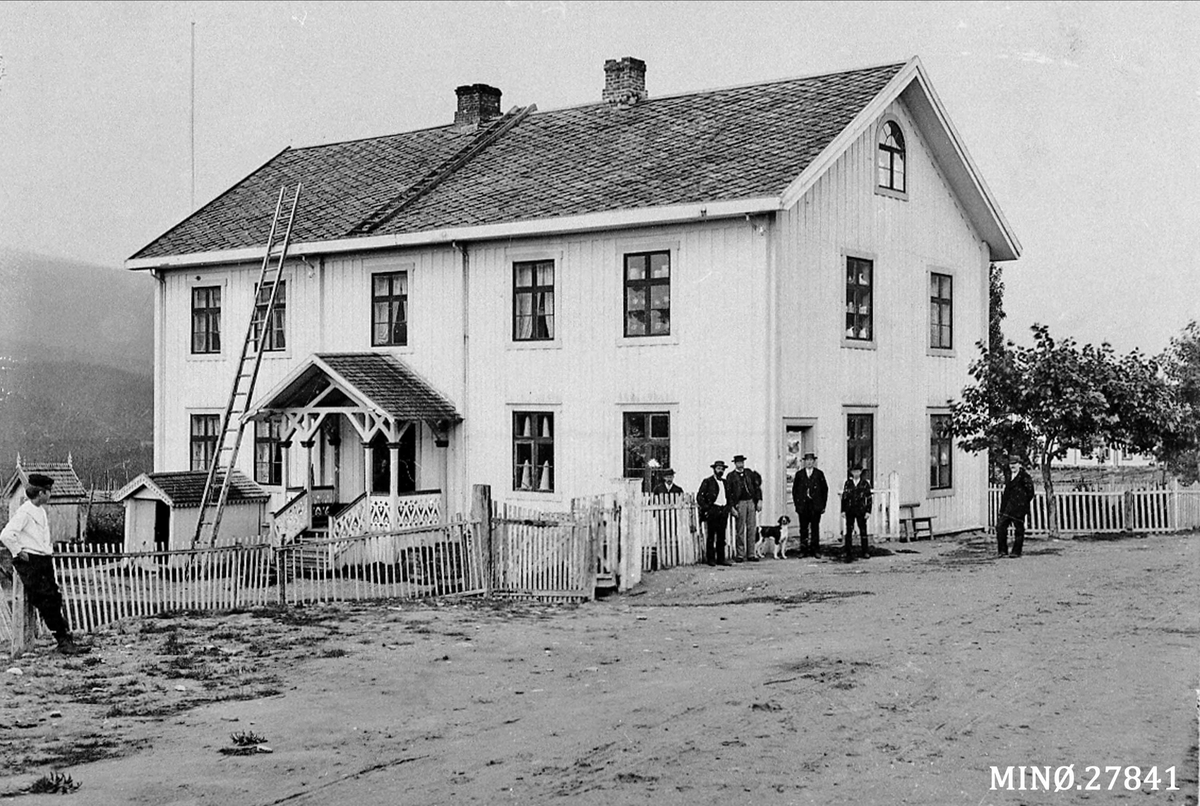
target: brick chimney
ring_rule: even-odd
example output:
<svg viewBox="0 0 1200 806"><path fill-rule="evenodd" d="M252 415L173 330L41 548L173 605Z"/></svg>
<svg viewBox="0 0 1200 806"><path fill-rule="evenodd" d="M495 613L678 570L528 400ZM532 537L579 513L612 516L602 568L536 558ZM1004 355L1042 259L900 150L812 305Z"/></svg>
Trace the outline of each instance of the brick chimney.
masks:
<svg viewBox="0 0 1200 806"><path fill-rule="evenodd" d="M621 105L632 105L648 97L645 84L646 65L644 61L628 56L618 60L614 59L606 60L604 67L605 73L605 86L601 98L610 104Z"/></svg>
<svg viewBox="0 0 1200 806"><path fill-rule="evenodd" d="M498 89L485 84L462 85L456 88L457 106L454 122L455 126L466 128L485 123L501 116L500 101L502 92Z"/></svg>

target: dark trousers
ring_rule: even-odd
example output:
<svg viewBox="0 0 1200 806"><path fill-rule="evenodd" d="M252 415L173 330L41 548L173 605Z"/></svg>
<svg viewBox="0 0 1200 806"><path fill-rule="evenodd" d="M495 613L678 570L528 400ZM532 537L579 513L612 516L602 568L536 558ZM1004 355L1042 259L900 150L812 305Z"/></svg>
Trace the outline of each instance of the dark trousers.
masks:
<svg viewBox="0 0 1200 806"><path fill-rule="evenodd" d="M797 511L798 519L801 554L819 555L819 533L821 514L808 511Z"/></svg>
<svg viewBox="0 0 1200 806"><path fill-rule="evenodd" d="M857 524L860 537L863 558L868 556L867 519L866 514L857 514L846 512L845 517L845 527L844 548L845 556L848 560L852 555L852 540L855 524Z"/></svg>
<svg viewBox="0 0 1200 806"><path fill-rule="evenodd" d="M997 531L998 551L1000 555L1008 554L1008 529L1011 523L1013 530L1012 556L1021 556L1025 534L1025 524L1024 517L1001 514L997 524Z"/></svg>
<svg viewBox="0 0 1200 806"><path fill-rule="evenodd" d="M706 533L705 562L710 563L719 563L725 561L726 555L726 535L729 512L728 507L711 506L707 512L705 518Z"/></svg>
<svg viewBox="0 0 1200 806"><path fill-rule="evenodd" d="M64 638L68 633L68 626L63 613L63 601L61 592L55 578L52 557L27 553L27 560L23 561L14 558L13 566L19 575L25 588L25 593L29 601L39 613L50 632L58 638Z"/></svg>

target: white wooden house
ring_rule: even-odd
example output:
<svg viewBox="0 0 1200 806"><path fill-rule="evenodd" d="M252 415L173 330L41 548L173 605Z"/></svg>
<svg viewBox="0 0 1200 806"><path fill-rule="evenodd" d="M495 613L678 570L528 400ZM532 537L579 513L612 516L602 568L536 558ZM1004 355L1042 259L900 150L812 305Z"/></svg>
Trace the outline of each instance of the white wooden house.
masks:
<svg viewBox="0 0 1200 806"><path fill-rule="evenodd" d="M5 485L3 495L8 504L8 517L12 517L26 499L25 486L31 473L46 475L54 480L50 502L45 507L53 542L77 542L83 539L86 528L88 494L73 467L72 458L69 454L66 462L31 462L23 460L18 454L15 470Z"/></svg>
<svg viewBox="0 0 1200 806"><path fill-rule="evenodd" d="M126 261L157 279L155 461L158 470L200 467L208 460L255 298L254 286L279 188L304 182L280 309L273 316L241 468L273 494L275 506L321 487L336 506L355 501L378 523L404 507L466 511L472 483L488 483L497 498L545 509L566 509L572 497L611 490L615 479L671 464L684 488L694 491L714 460L743 453L764 478L769 518L790 509L789 478L802 450L813 449L836 490L851 460L861 460L878 487L897 471L903 499L919 503L941 532L986 522L986 460L960 452L941 431L949 402L964 387L976 340L987 339L988 262L1015 260L1021 249L916 58L904 63L658 98L645 92L645 63L628 57L607 62L601 99L561 110L501 109L499 89L480 84L459 87L455 123L386 137L284 151Z"/></svg>

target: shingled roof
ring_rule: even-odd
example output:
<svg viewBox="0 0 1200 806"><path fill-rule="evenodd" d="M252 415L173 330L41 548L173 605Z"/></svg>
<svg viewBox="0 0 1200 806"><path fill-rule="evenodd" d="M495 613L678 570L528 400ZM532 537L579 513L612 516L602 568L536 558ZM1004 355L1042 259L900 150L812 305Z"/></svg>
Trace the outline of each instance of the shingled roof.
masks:
<svg viewBox="0 0 1200 806"><path fill-rule="evenodd" d="M207 471L180 471L147 473L139 475L113 496L113 501L122 501L142 487L147 487L159 495L166 503L182 508L199 506L207 478ZM227 501L230 505L269 499L269 495L256 483L240 471L234 470Z"/></svg>
<svg viewBox="0 0 1200 806"><path fill-rule="evenodd" d="M280 409L305 404L333 381L361 399L357 402L377 409L396 421L421 421L433 424L458 422L463 419L452 403L409 366L394 356L384 353L359 352L355 353L324 353L312 355L273 389L253 409L257 411Z"/></svg>
<svg viewBox="0 0 1200 806"><path fill-rule="evenodd" d="M437 230L453 227L551 219L564 216L673 205L779 196L905 65L890 65L649 100L624 108L606 102L531 114L399 214L364 232L354 228L465 146L476 134L449 126L337 144L285 150L232 188L135 254L131 261L263 246L280 186L304 186L292 239L295 244Z"/></svg>
<svg viewBox="0 0 1200 806"><path fill-rule="evenodd" d="M46 475L54 480L51 502L65 503L69 499L83 499L87 497L87 492L74 470L72 463L34 462L19 461L15 471L4 488L6 497L12 495L18 485L23 485L27 482L29 474L34 473Z"/></svg>

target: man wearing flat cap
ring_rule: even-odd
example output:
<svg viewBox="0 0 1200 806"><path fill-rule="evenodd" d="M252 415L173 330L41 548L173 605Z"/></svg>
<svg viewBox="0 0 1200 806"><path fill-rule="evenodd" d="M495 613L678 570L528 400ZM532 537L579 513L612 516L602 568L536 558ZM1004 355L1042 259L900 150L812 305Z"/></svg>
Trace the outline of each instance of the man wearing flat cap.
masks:
<svg viewBox="0 0 1200 806"><path fill-rule="evenodd" d="M820 519L826 507L828 495L828 486L823 472L815 466L816 454L809 452L803 455L803 469L796 474L793 484L792 493L793 501L798 517L801 546L801 556L820 557L819 538Z"/></svg>
<svg viewBox="0 0 1200 806"><path fill-rule="evenodd" d="M47 627L56 638L59 652L68 655L76 655L84 651L73 642L63 610L63 599L55 577L52 557L53 545L45 505L50 501L53 479L42 474L30 473L25 488L27 498L0 533L0 541L12 553L14 570L19 574L29 601L38 611Z"/></svg>
<svg viewBox="0 0 1200 806"><path fill-rule="evenodd" d="M762 506L761 477L755 470L745 468L746 457L740 453L733 457L734 470L730 472L726 481L729 497L735 520L735 562L757 561L753 549L757 534L757 515Z"/></svg>
<svg viewBox="0 0 1200 806"><path fill-rule="evenodd" d="M725 461L718 460L712 464L713 474L702 481L696 496L696 500L700 516L705 525L706 541L705 561L709 566L731 564L725 559L726 549L726 530L729 513L729 500L725 481L723 477L726 467Z"/></svg>
<svg viewBox="0 0 1200 806"><path fill-rule="evenodd" d="M674 483L675 471L669 467L661 471L661 480L653 487L652 494L657 495L680 495L684 493L683 489Z"/></svg>

